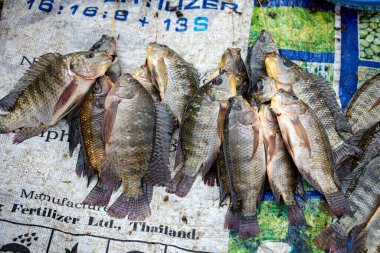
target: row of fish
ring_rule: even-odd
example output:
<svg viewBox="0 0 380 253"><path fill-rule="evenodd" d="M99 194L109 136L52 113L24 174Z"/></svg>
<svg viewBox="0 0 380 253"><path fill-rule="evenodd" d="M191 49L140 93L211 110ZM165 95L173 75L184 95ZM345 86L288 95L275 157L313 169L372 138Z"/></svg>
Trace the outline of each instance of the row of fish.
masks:
<svg viewBox="0 0 380 253"><path fill-rule="evenodd" d="M133 74L122 74L116 55L116 41L112 38L104 35L89 51L66 55L52 54L41 56L10 93L0 101L0 108L8 113L0 117L0 133L7 133L19 129L14 139L14 143L19 143L44 131L66 117L70 124L70 154L81 143L76 172L89 178L98 175L98 182L84 201L89 204L108 205L112 193L122 185L123 192L107 211L110 215L118 218L143 219L149 216L153 186L165 186L167 191L183 198L190 190L199 171L207 185L219 184L221 203L230 197L230 205L225 221L225 227L238 229L241 237L257 236L259 232L257 217L266 176L276 200L283 199L291 225L304 225L306 221L301 209L295 199L295 194L302 195L302 177L326 198L333 213L342 219L358 208L352 206L351 196L362 187L363 170L376 156L376 150L366 149L376 136L372 126L379 122L380 94L379 75L366 82L354 96L344 114L336 100L334 93L324 79L304 72L297 65L278 54L278 49L269 32L263 31L249 52L246 67L238 49L229 48L223 55L220 63L204 84L200 85L197 70L169 47L155 43L148 44L146 64ZM175 162L176 175L171 181L169 163L170 149L175 135L179 136ZM352 194L347 200L342 193L341 188Z"/></svg>

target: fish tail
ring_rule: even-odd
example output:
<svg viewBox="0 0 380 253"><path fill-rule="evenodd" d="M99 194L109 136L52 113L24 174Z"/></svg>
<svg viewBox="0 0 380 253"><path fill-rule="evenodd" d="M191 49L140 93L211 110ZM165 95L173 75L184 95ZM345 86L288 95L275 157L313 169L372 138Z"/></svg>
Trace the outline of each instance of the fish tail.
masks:
<svg viewBox="0 0 380 253"><path fill-rule="evenodd" d="M180 170L173 179L173 183L172 186L167 187L166 190L167 193L173 193L180 197L184 197L187 195L191 188L196 178L196 176L190 176L186 175Z"/></svg>
<svg viewBox="0 0 380 253"><path fill-rule="evenodd" d="M347 251L348 237L349 236L342 235L338 232L338 228L337 230L334 225L335 224L331 225L325 229L314 239L314 243L321 249L325 250L329 252L337 252L344 253Z"/></svg>
<svg viewBox="0 0 380 253"><path fill-rule="evenodd" d="M351 246L349 253L363 253L367 252L368 248L367 250L366 240L367 241L368 232L367 230L363 230L356 238L352 243Z"/></svg>
<svg viewBox="0 0 380 253"><path fill-rule="evenodd" d="M352 144L348 141L342 144L334 150L333 151L333 156L334 164L339 168L340 168L344 161L345 161L351 157L358 157L361 153L361 152L360 148Z"/></svg>
<svg viewBox="0 0 380 253"><path fill-rule="evenodd" d="M347 215L351 213L349 207L348 202L346 198L343 194L342 192L338 191L337 192L329 193L324 194L327 201L331 210L335 215L339 217L343 215Z"/></svg>
<svg viewBox="0 0 380 253"><path fill-rule="evenodd" d="M291 225L298 226L306 225L306 220L302 210L297 203L294 204L286 205L286 208L289 221Z"/></svg>
<svg viewBox="0 0 380 253"><path fill-rule="evenodd" d="M239 229L239 225L240 217L241 216L240 212L234 212L230 207L227 211L225 218L224 224L224 228L233 229Z"/></svg>
<svg viewBox="0 0 380 253"><path fill-rule="evenodd" d="M126 194L122 193L113 204L109 208L107 213L112 217L120 219L125 218L128 214L128 220L143 220L151 215L151 211L150 209L148 196L145 193L139 196L135 197L128 197Z"/></svg>
<svg viewBox="0 0 380 253"><path fill-rule="evenodd" d="M246 238L255 237L259 235L260 230L257 219L256 215L251 215L253 216L249 216L243 217L241 218L239 224L239 236L242 238Z"/></svg>

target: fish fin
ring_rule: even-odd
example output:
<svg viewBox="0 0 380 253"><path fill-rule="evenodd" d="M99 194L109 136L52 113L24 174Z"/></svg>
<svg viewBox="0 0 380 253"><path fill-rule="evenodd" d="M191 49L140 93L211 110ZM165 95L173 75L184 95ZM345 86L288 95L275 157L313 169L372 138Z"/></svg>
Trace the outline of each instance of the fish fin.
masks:
<svg viewBox="0 0 380 253"><path fill-rule="evenodd" d="M185 175L182 171L183 170L179 170L173 179L172 182L173 182L173 186L167 187L166 190L167 193L173 193L180 197L184 197L187 195L191 188L196 178L196 175L194 176Z"/></svg>
<svg viewBox="0 0 380 253"><path fill-rule="evenodd" d="M309 157L311 154L311 148L309 139L305 129L304 128L300 120L299 121L299 117L295 117L297 118L291 120L296 131L297 136L302 140L302 145L307 148L307 149L309 153Z"/></svg>
<svg viewBox="0 0 380 253"><path fill-rule="evenodd" d="M361 164L356 168L349 174L345 177L346 178L341 179L341 187L344 191L346 195L346 196L353 192L355 189L357 185L359 179L362 174L366 169L366 167Z"/></svg>
<svg viewBox="0 0 380 253"><path fill-rule="evenodd" d="M267 140L266 141L267 145L266 150L268 150L267 160L267 164L269 164L272 160L276 152L276 135L271 135L269 139Z"/></svg>
<svg viewBox="0 0 380 253"><path fill-rule="evenodd" d="M46 67L58 59L61 55L57 53L49 53L39 57L31 66L24 75L10 92L10 93L0 100L0 109L5 111L9 111L13 110L16 103L19 97L26 88L46 69Z"/></svg>
<svg viewBox="0 0 380 253"><path fill-rule="evenodd" d="M155 80L153 83L158 91L160 92L161 99L163 99L164 96L163 95L165 92L168 81L168 73L165 61L165 59L163 58L158 59L156 66L158 67L154 67L152 70L153 79ZM164 85L164 87L161 87L165 90L161 90L159 86L157 81L159 77L158 73L160 73L162 77L162 81Z"/></svg>
<svg viewBox="0 0 380 253"><path fill-rule="evenodd" d="M68 137L69 145L69 154L71 158L72 156L74 151L80 142L81 138L80 127L79 110L74 110L68 115L67 119L69 126L69 133Z"/></svg>
<svg viewBox="0 0 380 253"><path fill-rule="evenodd" d="M258 224L257 217L254 215L250 216L242 217L239 222L239 237L241 238L245 238L256 237L259 235L260 229Z"/></svg>
<svg viewBox="0 0 380 253"><path fill-rule="evenodd" d="M289 154L290 154L292 158L294 157L294 153L293 148L290 143L290 138L288 130L285 128L281 130L282 137L285 145Z"/></svg>
<svg viewBox="0 0 380 253"><path fill-rule="evenodd" d="M221 149L219 152L218 157L215 163L216 163L217 177L219 185L219 193L220 199L219 206L222 206L223 203L230 193L227 191L226 187L223 182L222 175L222 166L220 163L220 159L224 159L223 155L222 146Z"/></svg>
<svg viewBox="0 0 380 253"><path fill-rule="evenodd" d="M380 98L378 98L378 100L373 104L369 110L370 111L376 107L380 105Z"/></svg>
<svg viewBox="0 0 380 253"><path fill-rule="evenodd" d="M56 104L55 103L54 112L55 113L64 106L75 91L78 87L78 86L77 82L73 81L62 93L59 98ZM71 107L70 109L72 109Z"/></svg>
<svg viewBox="0 0 380 253"><path fill-rule="evenodd" d="M313 82L319 90L320 94L325 102L333 117L335 122L335 127L338 132L343 132L352 133L352 127L348 122L339 105L334 91L330 86L328 82L323 78L319 76L313 74L309 74Z"/></svg>
<svg viewBox="0 0 380 253"><path fill-rule="evenodd" d="M286 208L289 221L291 225L298 226L306 225L306 220L302 210L300 206L296 203L294 204L286 205Z"/></svg>
<svg viewBox="0 0 380 253"><path fill-rule="evenodd" d="M236 212L234 211L230 208L229 207L225 216L224 227L225 228L238 230L239 228L239 223L241 215L241 213L240 212Z"/></svg>
<svg viewBox="0 0 380 253"><path fill-rule="evenodd" d="M314 240L314 242L317 246L318 248L323 249L329 252L339 252L344 253L347 251L348 237L339 233L339 229L335 228L335 224L332 224L321 232Z"/></svg>
<svg viewBox="0 0 380 253"><path fill-rule="evenodd" d="M201 169L202 173L202 179L206 185L207 184L209 186L213 186L215 185L215 181L217 177L216 175L216 171L210 171L210 170L213 166L214 162L216 161L217 155L217 154L215 155L211 155L206 161L202 163Z"/></svg>
<svg viewBox="0 0 380 253"><path fill-rule="evenodd" d="M352 145L348 142L344 142L344 143L340 145L340 146L333 150L332 154L333 156L334 164L338 167L336 168L340 168L344 161L345 161L350 157L356 157L360 155L361 153L361 151L359 147Z"/></svg>
<svg viewBox="0 0 380 253"><path fill-rule="evenodd" d="M125 218L128 214L128 220L143 220L151 215L151 210L149 204L148 196L145 193L137 197L132 198L127 196L126 194L122 193L117 199L109 208L107 212L110 216L116 218L120 219Z"/></svg>
<svg viewBox="0 0 380 253"><path fill-rule="evenodd" d="M353 241L352 239L351 247L349 253L364 253L368 251L367 242L368 231L367 230L363 230ZM380 252L380 246L378 249L378 252Z"/></svg>
<svg viewBox="0 0 380 253"><path fill-rule="evenodd" d="M174 117L169 109L166 105L156 102L156 117L155 140L153 154L152 158L150 162L148 170L144 177L145 180L150 182L154 185L165 186L170 182L171 178L171 174L169 168L169 162L171 142L172 138L173 122Z"/></svg>
<svg viewBox="0 0 380 253"><path fill-rule="evenodd" d="M351 212L349 208L348 201L344 195L339 191L332 193L325 193L324 195L328 203L331 210L335 215L339 217L343 215L350 214Z"/></svg>
<svg viewBox="0 0 380 253"><path fill-rule="evenodd" d="M86 155L84 150L83 145L82 145L79 150L79 152L76 167L76 173L78 177L82 177L80 176L86 177L89 179L95 174L94 170L90 167L87 161Z"/></svg>
<svg viewBox="0 0 380 253"><path fill-rule="evenodd" d="M112 191L109 191L109 189L104 188L104 186L100 184L100 181L98 181L98 182L95 186L90 192L82 203L84 204L102 206L107 206L109 202L111 197Z"/></svg>
<svg viewBox="0 0 380 253"><path fill-rule="evenodd" d="M251 159L253 159L256 152L258 150L260 138L260 130L259 130L252 128L253 138L254 141L253 146L252 155Z"/></svg>
<svg viewBox="0 0 380 253"><path fill-rule="evenodd" d="M148 203L150 204L152 200L153 196L153 185L149 182L144 182L143 185L143 191L147 197Z"/></svg>
<svg viewBox="0 0 380 253"><path fill-rule="evenodd" d="M183 165L184 163L184 154L183 154L181 145L180 138L178 138L177 143L176 155L175 160L175 166L173 167L177 168L179 165Z"/></svg>
<svg viewBox="0 0 380 253"><path fill-rule="evenodd" d="M297 171L297 184L295 192L303 201L306 201L306 193L304 188L302 175Z"/></svg>
<svg viewBox="0 0 380 253"><path fill-rule="evenodd" d="M104 118L104 135L105 133L104 139L106 143L108 142L115 120L117 112L117 109L120 101L113 101L110 106L111 107L106 110L105 109Z"/></svg>
<svg viewBox="0 0 380 253"><path fill-rule="evenodd" d="M214 163L209 170L205 175L203 178L204 183L209 186L214 187L217 183L218 185L218 177L217 166L216 159L215 159Z"/></svg>
<svg viewBox="0 0 380 253"><path fill-rule="evenodd" d="M105 75L111 78L112 82L115 83L122 74L123 71L122 70L121 64L119 60L119 58L116 58L112 64L112 66L107 70Z"/></svg>
<svg viewBox="0 0 380 253"><path fill-rule="evenodd" d="M40 126L38 127L26 127L22 128L19 132L17 132L13 140L13 143L16 144L22 143L24 141L28 139L38 135L44 131L45 130L45 126Z"/></svg>

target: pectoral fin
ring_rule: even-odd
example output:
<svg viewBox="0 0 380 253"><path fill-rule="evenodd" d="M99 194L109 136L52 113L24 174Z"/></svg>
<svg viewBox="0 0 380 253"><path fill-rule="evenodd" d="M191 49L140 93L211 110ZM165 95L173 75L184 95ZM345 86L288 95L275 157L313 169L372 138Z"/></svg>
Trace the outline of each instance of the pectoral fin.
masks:
<svg viewBox="0 0 380 253"><path fill-rule="evenodd" d="M113 126L115 121L117 110L119 103L119 101L113 101L110 106L110 107L105 110L104 123L104 134L105 134L104 138L106 143L108 142Z"/></svg>
<svg viewBox="0 0 380 253"><path fill-rule="evenodd" d="M303 126L298 117L295 118L290 121L292 122L294 127L296 131L296 133L298 137L301 141L302 145L309 151L309 158L311 154L311 148L308 136L307 135L306 131Z"/></svg>

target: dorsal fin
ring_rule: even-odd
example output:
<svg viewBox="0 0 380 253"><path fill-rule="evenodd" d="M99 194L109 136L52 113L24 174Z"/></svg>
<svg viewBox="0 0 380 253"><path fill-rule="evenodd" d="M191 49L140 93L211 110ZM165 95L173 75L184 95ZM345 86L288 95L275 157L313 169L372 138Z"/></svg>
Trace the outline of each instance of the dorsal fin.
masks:
<svg viewBox="0 0 380 253"><path fill-rule="evenodd" d="M335 121L335 127L338 132L345 132L352 133L352 128L350 124L348 122L342 111L342 110L338 103L334 92L327 81L323 78L319 76L310 73L310 77L314 84L318 89L322 97L330 111Z"/></svg>
<svg viewBox="0 0 380 253"><path fill-rule="evenodd" d="M46 67L56 60L61 57L61 54L55 53L49 53L43 55L38 58L36 62L32 64L32 66L28 69L24 75L10 92L9 94L0 100L0 109L5 111L9 111L13 109L19 97L26 87L30 85L36 78L39 75L44 71Z"/></svg>

